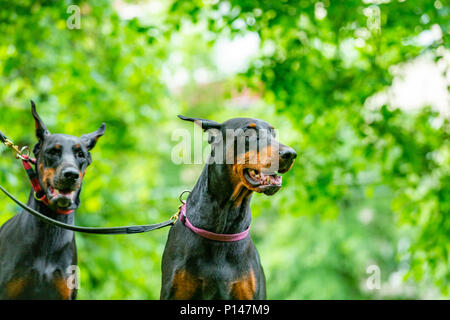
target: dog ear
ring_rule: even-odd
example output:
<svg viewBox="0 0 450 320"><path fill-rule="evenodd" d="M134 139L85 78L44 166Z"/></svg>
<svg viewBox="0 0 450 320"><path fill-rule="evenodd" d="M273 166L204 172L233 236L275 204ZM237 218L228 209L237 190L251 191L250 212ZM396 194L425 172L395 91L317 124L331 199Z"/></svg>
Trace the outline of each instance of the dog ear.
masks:
<svg viewBox="0 0 450 320"><path fill-rule="evenodd" d="M94 148L99 138L104 135L106 126L104 122L100 127L99 129L94 132L87 134L81 136L81 139L86 146L88 150L89 151Z"/></svg>
<svg viewBox="0 0 450 320"><path fill-rule="evenodd" d="M193 122L199 126L205 131L211 129L220 129L222 125L217 122L210 120L198 118L194 118L186 117L182 115L178 115L179 118L183 120Z"/></svg>
<svg viewBox="0 0 450 320"><path fill-rule="evenodd" d="M222 126L222 125L214 121L200 118L196 118L186 117L182 115L178 115L179 118L186 121L190 121L193 122L199 126L206 132L208 133L208 143L211 144L218 144L220 141L220 130Z"/></svg>
<svg viewBox="0 0 450 320"><path fill-rule="evenodd" d="M50 135L50 133L46 127L44 123L39 116L36 110L36 107L34 101L30 100L31 104L31 109L35 122L35 129L37 138L41 141L43 141L44 140L46 136Z"/></svg>

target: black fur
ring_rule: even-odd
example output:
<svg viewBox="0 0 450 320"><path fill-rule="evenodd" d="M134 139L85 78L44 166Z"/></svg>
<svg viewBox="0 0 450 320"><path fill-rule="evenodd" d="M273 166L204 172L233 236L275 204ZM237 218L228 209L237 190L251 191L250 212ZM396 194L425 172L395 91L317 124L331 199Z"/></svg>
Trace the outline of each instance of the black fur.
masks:
<svg viewBox="0 0 450 320"><path fill-rule="evenodd" d="M5 223L0 229L0 299L75 299L77 290L71 290L67 287L68 267L77 264L77 256L74 232L48 225L26 212L22 211ZM87 166L91 163L89 150L93 148L99 137L104 134L105 124L97 131L80 138L63 134L51 134L37 113L32 101L32 113L35 120L38 142L33 149L37 160L36 169L41 185L50 201L49 207L34 198L34 190L31 190L27 204L32 208L56 220L73 225L74 221L74 214L62 215L55 211L59 209L69 210L78 208L80 204L80 196L82 179ZM69 198L60 195L60 200L51 201L52 194L50 187L67 192L73 192L73 196ZM51 177L43 178L43 172L51 172Z"/></svg>

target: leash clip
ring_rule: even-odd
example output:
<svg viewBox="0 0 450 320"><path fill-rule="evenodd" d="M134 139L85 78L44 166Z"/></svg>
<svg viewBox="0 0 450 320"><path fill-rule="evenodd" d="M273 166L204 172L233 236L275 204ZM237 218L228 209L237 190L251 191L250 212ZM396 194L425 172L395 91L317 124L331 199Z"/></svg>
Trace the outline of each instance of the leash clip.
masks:
<svg viewBox="0 0 450 320"><path fill-rule="evenodd" d="M177 212L169 219L173 221L173 225L174 224L178 221L179 217L182 208L185 204L186 202L187 201L183 200L183 196L185 193L189 193L192 191L188 190L185 190L180 194L179 199L181 203L179 206Z"/></svg>
<svg viewBox="0 0 450 320"><path fill-rule="evenodd" d="M29 155L29 147L27 146L22 147L21 149L10 140L11 139L6 138L4 142L5 146L12 149L15 153L15 155L16 159L20 159L23 160L28 161Z"/></svg>
<svg viewBox="0 0 450 320"><path fill-rule="evenodd" d="M171 217L170 216L170 220L172 220L172 224L174 224L178 221L180 213L181 213L181 210L184 204L185 203L181 204L178 208L177 212Z"/></svg>
<svg viewBox="0 0 450 320"><path fill-rule="evenodd" d="M189 193L190 195L191 191L189 190L185 190L180 194L179 199L182 205L186 203L186 202L187 201L183 200L183 196L185 193Z"/></svg>

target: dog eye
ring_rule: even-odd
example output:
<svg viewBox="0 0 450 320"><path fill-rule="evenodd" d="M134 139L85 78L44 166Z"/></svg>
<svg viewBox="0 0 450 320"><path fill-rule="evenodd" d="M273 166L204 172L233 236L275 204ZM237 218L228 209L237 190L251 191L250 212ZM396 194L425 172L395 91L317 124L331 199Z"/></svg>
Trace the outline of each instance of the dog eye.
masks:
<svg viewBox="0 0 450 320"><path fill-rule="evenodd" d="M84 158L85 156L84 152L80 150L80 151L77 152L77 156L81 158Z"/></svg>
<svg viewBox="0 0 450 320"><path fill-rule="evenodd" d="M48 151L48 155L49 154L52 156L59 156L61 154L61 150L56 148L52 148Z"/></svg>

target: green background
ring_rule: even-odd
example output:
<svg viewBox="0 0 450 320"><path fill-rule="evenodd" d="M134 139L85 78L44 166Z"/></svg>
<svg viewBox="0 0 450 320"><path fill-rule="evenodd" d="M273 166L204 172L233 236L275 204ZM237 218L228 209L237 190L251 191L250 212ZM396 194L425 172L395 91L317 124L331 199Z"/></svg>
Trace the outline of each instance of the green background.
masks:
<svg viewBox="0 0 450 320"><path fill-rule="evenodd" d="M138 18L119 16L121 1L6 1L0 0L0 129L18 144L32 146L36 141L29 100L34 100L50 132L78 135L93 131L106 121L106 133L92 152L93 161L84 181L81 206L76 214L76 224L86 226L110 226L153 223L165 220L176 211L180 191L192 188L203 165L174 164L171 159L172 150L179 141L172 139L172 132L179 127L193 131L192 125L177 119L177 114L206 118L221 122L237 116L262 118L279 129L280 141L295 148L299 155L293 169L283 177L283 190L271 197L255 194L252 201L252 237L260 253L267 280L268 299L317 299L448 298L450 281L450 172L449 119L428 106L408 112L389 104L376 108L367 108L367 99L391 86L393 78L392 67L426 55L439 64L448 48L450 6L444 1L322 1L198 1L151 1L158 10ZM148 234L125 236L77 235L81 285L79 299L158 299L160 287L160 264L168 230L160 230ZM241 37L250 33L259 38L259 50L240 72L222 72L212 54L220 41ZM0 152L0 183L23 201L27 198L29 187L25 172L8 149L1 147ZM0 225L19 211L17 207L1 195L0 200ZM371 264L380 267L381 289L369 290L366 282L372 274L366 270ZM70 30L66 24L72 13L66 10L72 4L78 5L81 13L81 28ZM417 41L418 35L434 26L441 30L442 37L425 45ZM197 70L206 70L213 78L207 84L194 81ZM171 82L179 76L179 69L184 70L185 84L174 89ZM375 28L371 22L371 12L380 12ZM133 1L129 5L143 5L146 1Z"/></svg>

